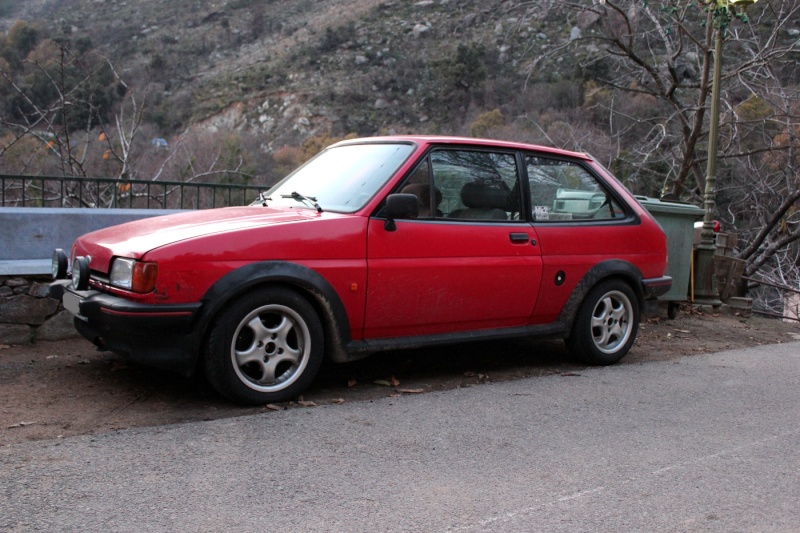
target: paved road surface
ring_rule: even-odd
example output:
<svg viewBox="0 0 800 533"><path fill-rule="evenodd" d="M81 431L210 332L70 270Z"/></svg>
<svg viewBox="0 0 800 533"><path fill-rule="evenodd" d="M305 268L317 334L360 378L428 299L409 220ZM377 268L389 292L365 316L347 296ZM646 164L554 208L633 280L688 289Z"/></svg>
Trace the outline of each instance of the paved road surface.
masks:
<svg viewBox="0 0 800 533"><path fill-rule="evenodd" d="M800 342L655 363L588 369L576 375L552 376L381 401L285 411L218 421L124 431L114 434L19 444L0 449L0 531L334 531L800 531Z"/></svg>

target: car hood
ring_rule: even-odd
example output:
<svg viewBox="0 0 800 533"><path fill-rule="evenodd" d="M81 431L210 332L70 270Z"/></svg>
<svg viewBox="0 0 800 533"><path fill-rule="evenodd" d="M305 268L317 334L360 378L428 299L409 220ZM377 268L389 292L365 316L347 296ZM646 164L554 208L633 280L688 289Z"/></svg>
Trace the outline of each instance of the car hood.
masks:
<svg viewBox="0 0 800 533"><path fill-rule="evenodd" d="M91 256L92 269L107 272L109 263L114 256L140 258L149 251L174 243L203 236L254 228L309 220L321 217L315 210L307 209L256 207L237 207L195 211L165 215L135 221L99 230L83 235L76 240L76 254Z"/></svg>

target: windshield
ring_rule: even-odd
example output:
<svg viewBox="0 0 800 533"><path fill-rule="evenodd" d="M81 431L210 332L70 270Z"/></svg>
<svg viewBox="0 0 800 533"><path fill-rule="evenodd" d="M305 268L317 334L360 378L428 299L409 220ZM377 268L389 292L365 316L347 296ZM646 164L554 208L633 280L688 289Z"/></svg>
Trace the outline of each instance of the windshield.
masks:
<svg viewBox="0 0 800 533"><path fill-rule="evenodd" d="M302 208L312 208L314 201L321 210L350 213L360 210L394 174L413 151L415 146L406 143L400 144L375 143L346 145L326 149L284 179L263 195L266 199L266 204L270 206L280 205ZM263 203L260 199L252 205Z"/></svg>

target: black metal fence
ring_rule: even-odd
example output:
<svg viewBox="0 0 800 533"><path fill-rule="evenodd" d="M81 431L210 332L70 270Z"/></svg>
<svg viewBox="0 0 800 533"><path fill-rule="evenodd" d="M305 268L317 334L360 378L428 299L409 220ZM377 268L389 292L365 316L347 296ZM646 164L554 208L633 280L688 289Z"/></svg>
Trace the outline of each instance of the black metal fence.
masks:
<svg viewBox="0 0 800 533"><path fill-rule="evenodd" d="M0 175L0 207L92 207L146 209L202 209L249 204L257 199L260 191L266 190L268 186L257 186L229 184L138 180L123 180L107 178L86 178Z"/></svg>

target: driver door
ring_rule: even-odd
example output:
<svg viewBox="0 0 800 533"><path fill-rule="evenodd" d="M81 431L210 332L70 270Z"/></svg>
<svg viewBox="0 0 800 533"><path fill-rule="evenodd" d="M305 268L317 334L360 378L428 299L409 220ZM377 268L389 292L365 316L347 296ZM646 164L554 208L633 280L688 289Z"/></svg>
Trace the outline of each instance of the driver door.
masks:
<svg viewBox="0 0 800 533"><path fill-rule="evenodd" d="M440 149L430 153L398 190L416 193L421 201L420 218L396 221L396 229L392 231L385 228L385 218L373 217L369 222L367 242L368 277L364 339L439 334L519 326L529 324L539 287L542 263L533 227L521 219L522 207L517 159L514 153L471 150Z"/></svg>

